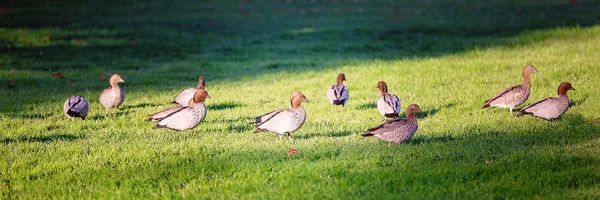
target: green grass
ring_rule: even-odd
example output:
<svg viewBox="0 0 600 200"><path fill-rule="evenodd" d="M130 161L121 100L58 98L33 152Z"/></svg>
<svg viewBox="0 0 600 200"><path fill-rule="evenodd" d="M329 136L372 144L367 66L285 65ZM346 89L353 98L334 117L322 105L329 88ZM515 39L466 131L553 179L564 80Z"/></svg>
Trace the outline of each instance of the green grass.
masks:
<svg viewBox="0 0 600 200"><path fill-rule="evenodd" d="M2 199L79 198L107 199L160 198L326 199L502 199L509 198L566 199L596 199L600 197L600 81L600 24L600 4L596 1L511 1L507 2L451 1L318 1L179 1L168 3L141 1L113 1L32 2L12 1L0 3L8 11L0 16L0 194ZM568 92L573 105L558 121L550 122L531 117L512 117L506 109L479 109L484 101L505 87L521 83L521 70L526 63L534 64L539 72L532 75L532 93L525 105L555 94L562 81L570 81L577 90ZM409 104L417 103L425 112L418 115L420 128L412 140L401 145L390 145L375 138L360 137L364 130L384 122L374 107L379 95L375 85L385 79L391 92L401 98L403 111ZM195 86L198 76L205 76L210 99L206 102L208 114L203 123L194 129L183 132L151 129L154 124L142 122L147 115L170 106L169 101L182 89ZM251 118L271 110L288 106L289 96L295 90L302 91L311 103L303 105L309 114L305 126L293 133L294 141L280 141L274 133L252 134ZM119 73L125 76L126 101L120 110L106 114L98 101L99 94L109 84L98 77L106 73ZM334 83L338 72L346 73L351 96L345 110L332 110L325 97L326 88ZM62 104L69 95L83 95L92 103L88 119L69 122L62 112ZM61 72L74 86L51 75ZM299 152L287 158L286 152L293 147Z"/></svg>

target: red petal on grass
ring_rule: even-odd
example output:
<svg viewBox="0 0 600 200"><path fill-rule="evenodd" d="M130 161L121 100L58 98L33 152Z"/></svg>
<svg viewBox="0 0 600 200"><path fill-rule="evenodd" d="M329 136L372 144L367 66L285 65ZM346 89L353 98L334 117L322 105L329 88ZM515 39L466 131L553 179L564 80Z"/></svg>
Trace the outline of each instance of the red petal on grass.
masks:
<svg viewBox="0 0 600 200"><path fill-rule="evenodd" d="M50 36L45 36L44 40L45 39L47 41L51 40L50 39Z"/></svg>
<svg viewBox="0 0 600 200"><path fill-rule="evenodd" d="M59 72L55 73L54 72L53 77L60 79L65 79L65 77Z"/></svg>
<svg viewBox="0 0 600 200"><path fill-rule="evenodd" d="M291 149L287 151L287 155L289 158L289 156L297 153L298 151L295 149Z"/></svg>
<svg viewBox="0 0 600 200"><path fill-rule="evenodd" d="M15 80L11 80L10 83L11 88L12 87L16 86L16 81Z"/></svg>
<svg viewBox="0 0 600 200"><path fill-rule="evenodd" d="M103 74L101 74L99 77L100 80L103 80L107 77Z"/></svg>
<svg viewBox="0 0 600 200"><path fill-rule="evenodd" d="M3 7L0 11L3 15L4 14L8 12L8 9L4 8Z"/></svg>
<svg viewBox="0 0 600 200"><path fill-rule="evenodd" d="M244 9L239 9L238 13L241 15L245 15L246 14L246 10Z"/></svg>
<svg viewBox="0 0 600 200"><path fill-rule="evenodd" d="M576 4L578 2L575 0L569 0L570 4Z"/></svg>

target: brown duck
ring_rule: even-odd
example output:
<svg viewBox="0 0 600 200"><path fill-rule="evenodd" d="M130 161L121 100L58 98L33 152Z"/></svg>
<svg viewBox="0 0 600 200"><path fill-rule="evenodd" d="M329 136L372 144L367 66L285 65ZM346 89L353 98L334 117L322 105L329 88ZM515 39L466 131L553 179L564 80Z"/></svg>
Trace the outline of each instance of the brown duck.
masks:
<svg viewBox="0 0 600 200"><path fill-rule="evenodd" d="M339 105L340 104L343 108L349 97L349 92L348 88L344 85L343 84L344 81L346 81L344 73L339 73L337 78L336 81L336 85L331 85L333 86L329 87L326 94L332 106Z"/></svg>
<svg viewBox="0 0 600 200"><path fill-rule="evenodd" d="M528 64L524 68L522 73L524 81L523 84L513 86L505 89L500 92L493 97L485 101L485 103L482 107L482 110L491 106L503 108L509 108L510 113L512 116L512 110L517 106L523 103L528 99L530 92L530 74L537 71L533 65Z"/></svg>
<svg viewBox="0 0 600 200"><path fill-rule="evenodd" d="M418 128L418 123L416 117L416 113L422 112L420 108L417 104L410 104L406 110L406 119L397 118L388 121L380 125L370 129L360 136L368 137L366 136L374 136L380 139L388 142L388 144L392 143L402 143L403 141L410 140L417 130Z"/></svg>
<svg viewBox="0 0 600 200"><path fill-rule="evenodd" d="M519 111L518 116L525 114L532 115L543 119L550 120L556 119L560 117L564 113L568 110L570 102L566 92L569 90L575 90L569 82L562 82L558 88L558 97L550 97L543 99L528 106L524 108Z"/></svg>
<svg viewBox="0 0 600 200"><path fill-rule="evenodd" d="M378 110L382 116L390 118L393 118L398 117L399 111L400 113L401 104L400 100L396 95L388 93L387 85L384 81L380 81L379 80L377 88L381 91L381 95L377 102L377 106Z"/></svg>

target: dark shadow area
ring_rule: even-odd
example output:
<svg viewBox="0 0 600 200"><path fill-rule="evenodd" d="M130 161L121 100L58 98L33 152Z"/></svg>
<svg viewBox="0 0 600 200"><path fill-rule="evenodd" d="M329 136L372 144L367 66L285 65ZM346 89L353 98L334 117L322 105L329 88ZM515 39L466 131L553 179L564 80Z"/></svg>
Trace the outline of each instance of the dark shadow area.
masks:
<svg viewBox="0 0 600 200"><path fill-rule="evenodd" d="M359 105L358 104L357 109L361 110L376 109L377 107L376 103L367 103L363 104Z"/></svg>
<svg viewBox="0 0 600 200"><path fill-rule="evenodd" d="M231 109L239 107L242 107L246 105L239 103L241 102L223 102L225 103L212 104L208 105L207 108L209 110L224 110Z"/></svg>
<svg viewBox="0 0 600 200"><path fill-rule="evenodd" d="M403 143L407 144L414 145L419 145L423 144L426 145L429 143L445 143L456 140L456 138L450 135L443 135L445 136L427 137L414 137L410 140L406 142Z"/></svg>
<svg viewBox="0 0 600 200"><path fill-rule="evenodd" d="M326 134L319 134L311 133L307 134L295 135L296 134L292 133L293 138L296 139L310 139L316 137L344 137L356 134L351 131L347 130L344 131L341 131L329 132ZM287 138L287 135L286 136Z"/></svg>
<svg viewBox="0 0 600 200"><path fill-rule="evenodd" d="M166 104L152 103L138 103L140 104L132 105L126 105L120 106L120 109L123 110L132 110L138 108L149 107L147 106L155 107L164 105Z"/></svg>
<svg viewBox="0 0 600 200"><path fill-rule="evenodd" d="M45 143L59 141L72 141L83 138L81 137L83 136L68 134L52 134L54 135L36 136L29 137L25 136L22 136L16 139L9 138L5 138L1 141L6 144L16 142L38 142Z"/></svg>
<svg viewBox="0 0 600 200"><path fill-rule="evenodd" d="M107 9L104 1L63 1L44 4L29 0L21 1L9 0L2 3L8 11L0 17L0 27L7 29L7 34L23 34L24 40L0 38L0 54L11 59L0 60L0 69L16 68L29 71L48 72L62 71L73 72L72 77L102 68L105 72L124 71L134 78L125 84L126 91L137 92L145 91L149 87L157 89L191 86L201 73L210 81L223 82L261 75L290 71L326 70L363 61L437 57L493 47L516 47L544 41L554 35L528 36L522 34L538 30L577 27L585 28L598 24L600 17L600 3L596 1L580 1L575 4L537 1L524 1L473 3L469 1L442 4L435 1L425 1L421 3L400 2L381 0L349 4L320 2L308 4L300 2L281 3L277 1L246 5L249 16L241 16L234 1L214 4L204 1L199 2L182 0L167 4L155 1L111 2L111 7L119 9ZM62 88L47 96L51 98L63 95L65 85L49 78L42 80L20 76L15 78L17 86L9 91L7 84L0 84L0 88L14 95L22 90L46 88ZM77 90L99 90L106 87L106 81L84 85L87 80L81 79ZM211 105L215 110L230 109L242 105L235 104ZM16 105L1 111L21 110L22 106L0 99L0 104ZM21 99L29 99L27 105L42 101L28 94ZM43 36L43 29L57 29ZM369 109L372 105L360 105L358 109ZM306 10L305 15L299 14L297 10ZM158 9L162 15L155 15ZM321 11L311 14L316 9Z"/></svg>
<svg viewBox="0 0 600 200"><path fill-rule="evenodd" d="M53 114L43 114L37 113L35 114L23 114L20 115L18 114L14 116L20 118L35 119L45 119Z"/></svg>
<svg viewBox="0 0 600 200"><path fill-rule="evenodd" d="M457 103L450 103L440 107L436 107L428 110L421 110L424 112L416 113L416 118L419 119L426 119L429 117L431 117L438 113L440 110L445 109L449 109L457 105L455 104ZM406 113L404 113L400 115L400 118L406 118Z"/></svg>

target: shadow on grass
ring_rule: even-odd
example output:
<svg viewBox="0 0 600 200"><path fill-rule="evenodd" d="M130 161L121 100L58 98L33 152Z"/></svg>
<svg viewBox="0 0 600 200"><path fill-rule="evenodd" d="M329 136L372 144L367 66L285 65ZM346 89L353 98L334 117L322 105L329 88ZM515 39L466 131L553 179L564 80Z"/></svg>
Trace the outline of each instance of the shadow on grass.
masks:
<svg viewBox="0 0 600 200"><path fill-rule="evenodd" d="M83 138L84 137L76 135L70 134L52 134L54 135L36 136L29 137L25 136L22 136L16 139L8 138L4 138L1 142L6 144L16 142L38 142L45 143L59 141L72 141Z"/></svg>
<svg viewBox="0 0 600 200"><path fill-rule="evenodd" d="M357 109L362 110L366 110L373 109L377 108L377 105L374 103L364 103L366 104L362 104L356 107Z"/></svg>
<svg viewBox="0 0 600 200"><path fill-rule="evenodd" d="M153 103L138 103L140 104L132 105L124 105L119 108L122 110L128 110L133 109L146 107L150 106L152 107L161 106L165 104ZM174 103L173 105L175 105Z"/></svg>
<svg viewBox="0 0 600 200"><path fill-rule="evenodd" d="M223 102L225 103L212 104L208 105L207 108L209 110L224 110L231 109L239 107L241 107L245 106L245 105L238 102Z"/></svg>
<svg viewBox="0 0 600 200"><path fill-rule="evenodd" d="M342 131L329 132L326 134L318 134L314 133L304 134L300 134L300 135L292 133L293 138L296 139L309 139L317 137L344 137L349 136L354 134L355 133L349 130L346 130Z"/></svg>

